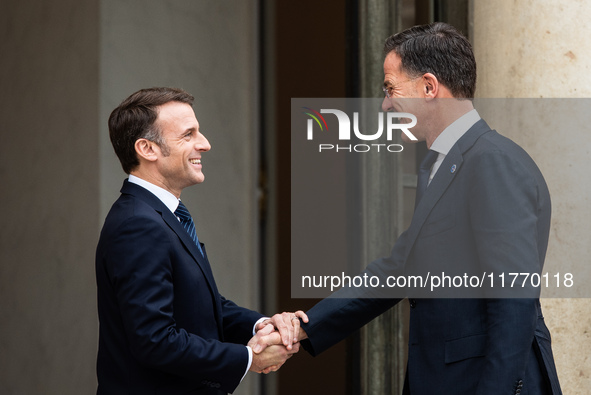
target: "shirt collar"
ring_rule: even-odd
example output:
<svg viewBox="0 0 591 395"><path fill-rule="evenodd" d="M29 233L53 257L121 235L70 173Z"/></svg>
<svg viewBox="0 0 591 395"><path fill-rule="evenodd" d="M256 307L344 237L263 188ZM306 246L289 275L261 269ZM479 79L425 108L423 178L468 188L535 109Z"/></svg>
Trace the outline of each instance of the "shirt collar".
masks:
<svg viewBox="0 0 591 395"><path fill-rule="evenodd" d="M435 140L431 146L430 149L442 154L447 155L452 147L474 124L480 120L480 116L477 111L473 109L460 117L447 127L443 131Z"/></svg>
<svg viewBox="0 0 591 395"><path fill-rule="evenodd" d="M177 208L179 204L179 199L168 191L136 176L130 174L128 180L128 181L146 189L160 199L165 206L173 213L174 213Z"/></svg>

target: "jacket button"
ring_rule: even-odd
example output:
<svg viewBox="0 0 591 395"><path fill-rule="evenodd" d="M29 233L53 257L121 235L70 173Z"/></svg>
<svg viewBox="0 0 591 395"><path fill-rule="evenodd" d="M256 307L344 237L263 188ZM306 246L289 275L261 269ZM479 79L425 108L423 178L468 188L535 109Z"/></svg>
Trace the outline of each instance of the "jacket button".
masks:
<svg viewBox="0 0 591 395"><path fill-rule="evenodd" d="M415 299L411 299L409 300L410 306L411 308L415 308L416 306L416 301Z"/></svg>

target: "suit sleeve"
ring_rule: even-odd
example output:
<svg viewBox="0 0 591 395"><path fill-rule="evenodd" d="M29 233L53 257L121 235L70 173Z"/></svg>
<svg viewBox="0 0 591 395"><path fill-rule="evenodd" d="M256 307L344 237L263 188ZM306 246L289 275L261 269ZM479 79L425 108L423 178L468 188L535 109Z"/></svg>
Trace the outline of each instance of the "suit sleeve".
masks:
<svg viewBox="0 0 591 395"><path fill-rule="evenodd" d="M112 239L105 261L112 287L118 301L121 317L132 355L141 363L147 366L191 379L197 382L210 381L221 383L221 390L232 393L241 381L248 363L248 351L244 345L221 342L217 340L202 338L176 326L173 314L173 303L174 293L172 277L171 251L172 247L171 240L160 224L152 218L135 216L122 223ZM138 247L138 240L143 243Z"/></svg>
<svg viewBox="0 0 591 395"><path fill-rule="evenodd" d="M487 152L477 157L472 167L472 175L469 199L469 209L479 261L483 270L489 273L539 273L541 269L540 255L538 247L538 235L539 195L535 177L531 173L522 163L502 152ZM524 378L528 357L531 352L537 314L535 294L530 298L511 299L505 298L490 298L486 300L487 334L485 367L476 393L490 395L504 393L512 393L516 382Z"/></svg>
<svg viewBox="0 0 591 395"><path fill-rule="evenodd" d="M366 287L359 288L344 288L336 292L329 297L321 301L306 313L309 319L309 324L302 323L302 326L309 338L301 343L305 350L315 356L342 340L374 319L398 303L401 299L388 298L388 293L383 293L382 288ZM378 259L370 263L362 273L371 277L375 276L384 279L391 275L399 275L404 268L403 253L406 247L406 233L403 233L393 247L390 256Z"/></svg>
<svg viewBox="0 0 591 395"><path fill-rule="evenodd" d="M344 339L363 326L395 305L400 299L341 298L330 297L321 301L306 313L309 319L309 324L302 323L302 326L309 338L301 342L304 349L314 356L319 354Z"/></svg>
<svg viewBox="0 0 591 395"><path fill-rule="evenodd" d="M223 314L223 323L225 340L234 343L242 344L246 345L253 335L253 330L255 322L264 316L257 312L238 306L232 301L220 296L221 298Z"/></svg>

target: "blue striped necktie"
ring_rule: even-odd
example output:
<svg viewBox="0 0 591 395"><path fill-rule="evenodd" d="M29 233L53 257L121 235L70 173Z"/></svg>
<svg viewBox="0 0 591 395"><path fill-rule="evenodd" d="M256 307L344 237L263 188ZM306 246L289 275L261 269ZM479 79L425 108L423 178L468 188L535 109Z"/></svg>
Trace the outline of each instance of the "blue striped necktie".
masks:
<svg viewBox="0 0 591 395"><path fill-rule="evenodd" d="M177 208L174 213L179 219L184 228L195 243L199 250L202 256L204 256L199 240L196 233L196 229L192 218L189 212L182 202L180 200Z"/></svg>

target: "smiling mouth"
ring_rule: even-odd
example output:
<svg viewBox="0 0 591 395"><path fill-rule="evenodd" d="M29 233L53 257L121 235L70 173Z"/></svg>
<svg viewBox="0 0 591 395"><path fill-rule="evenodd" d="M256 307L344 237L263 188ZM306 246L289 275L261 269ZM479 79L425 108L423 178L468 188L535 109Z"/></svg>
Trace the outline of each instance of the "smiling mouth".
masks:
<svg viewBox="0 0 591 395"><path fill-rule="evenodd" d="M190 159L190 161L189 159L190 163L195 164L201 164L201 159Z"/></svg>

